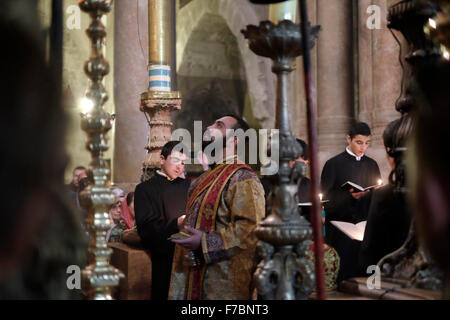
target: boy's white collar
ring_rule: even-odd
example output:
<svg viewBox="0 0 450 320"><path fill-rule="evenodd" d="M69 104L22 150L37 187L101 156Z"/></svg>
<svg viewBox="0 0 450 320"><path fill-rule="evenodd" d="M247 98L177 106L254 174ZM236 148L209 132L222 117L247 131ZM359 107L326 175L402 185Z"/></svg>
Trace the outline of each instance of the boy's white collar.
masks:
<svg viewBox="0 0 450 320"><path fill-rule="evenodd" d="M356 158L357 162L358 161L362 160L360 159L365 155L363 154L360 156L359 157L354 154L349 148L347 145L346 149L347 153L348 153Z"/></svg>
<svg viewBox="0 0 450 320"><path fill-rule="evenodd" d="M166 178L167 180L171 181L175 180L170 178L170 177L160 170L156 170L156 173Z"/></svg>

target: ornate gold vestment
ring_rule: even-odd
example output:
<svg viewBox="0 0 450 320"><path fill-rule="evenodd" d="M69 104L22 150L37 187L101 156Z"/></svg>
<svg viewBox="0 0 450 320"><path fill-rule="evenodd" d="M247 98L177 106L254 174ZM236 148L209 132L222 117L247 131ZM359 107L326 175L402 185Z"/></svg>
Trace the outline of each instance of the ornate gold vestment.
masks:
<svg viewBox="0 0 450 320"><path fill-rule="evenodd" d="M231 164L221 164L211 171L205 173L192 183L189 192L185 223L190 226L203 231L201 243L201 263L195 267L191 266L187 250L176 244L174 256L169 293L169 299L187 299L191 300L202 299L250 299L252 277L256 264L255 250L258 239L253 232L259 222L264 218L265 210L264 190L256 174L247 165Z"/></svg>

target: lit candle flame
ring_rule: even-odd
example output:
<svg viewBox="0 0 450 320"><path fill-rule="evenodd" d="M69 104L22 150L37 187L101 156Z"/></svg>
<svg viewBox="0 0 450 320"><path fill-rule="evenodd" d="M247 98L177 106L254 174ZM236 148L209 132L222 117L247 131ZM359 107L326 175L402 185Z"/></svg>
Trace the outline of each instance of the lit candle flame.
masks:
<svg viewBox="0 0 450 320"><path fill-rule="evenodd" d="M320 201L322 201L323 195L321 192L319 195Z"/></svg>
<svg viewBox="0 0 450 320"><path fill-rule="evenodd" d="M443 58L447 60L450 60L450 55L448 51L446 50L444 46L441 46L441 50L443 55Z"/></svg>
<svg viewBox="0 0 450 320"><path fill-rule="evenodd" d="M378 179L378 185L380 185L381 186L383 182L382 179Z"/></svg>
<svg viewBox="0 0 450 320"><path fill-rule="evenodd" d="M436 21L433 19L429 18L428 23L431 28L436 29L437 27Z"/></svg>

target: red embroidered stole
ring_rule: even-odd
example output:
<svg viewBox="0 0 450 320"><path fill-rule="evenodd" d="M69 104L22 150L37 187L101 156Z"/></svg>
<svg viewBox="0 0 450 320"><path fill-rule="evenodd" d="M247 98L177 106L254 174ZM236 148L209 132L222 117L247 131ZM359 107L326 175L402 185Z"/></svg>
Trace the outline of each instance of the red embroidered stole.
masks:
<svg viewBox="0 0 450 320"><path fill-rule="evenodd" d="M217 211L220 201L222 192L231 176L238 170L242 168L251 168L245 164L221 164L211 171L197 186L193 191L187 205L186 212L187 212L197 198L202 194L205 189L208 189L202 200L197 217L195 228L205 232L215 231L215 220ZM205 262L196 267L190 267L187 278L187 282L185 294L185 299L190 300L198 300L202 299L202 295L203 281L206 269Z"/></svg>

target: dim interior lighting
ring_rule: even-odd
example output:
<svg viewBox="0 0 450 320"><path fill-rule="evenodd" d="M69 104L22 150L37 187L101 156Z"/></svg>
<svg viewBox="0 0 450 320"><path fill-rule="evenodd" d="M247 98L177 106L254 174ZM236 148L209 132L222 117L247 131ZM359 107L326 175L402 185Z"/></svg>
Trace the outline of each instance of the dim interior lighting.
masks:
<svg viewBox="0 0 450 320"><path fill-rule="evenodd" d="M90 99L86 97L84 97L80 100L80 104L81 113L86 114L90 112L93 109L94 105L93 101Z"/></svg>

